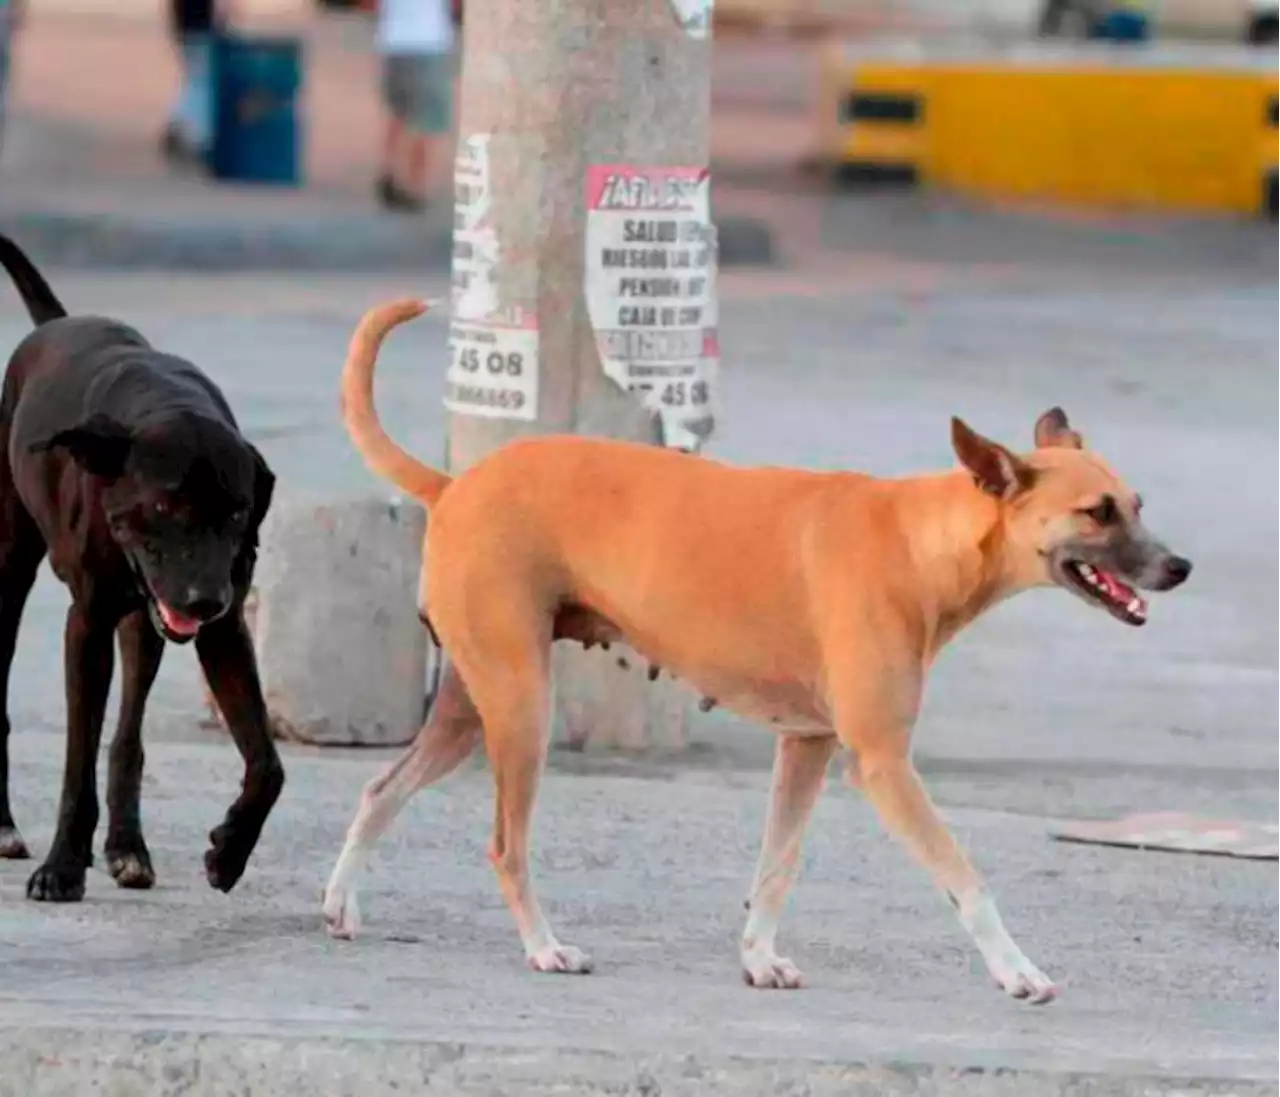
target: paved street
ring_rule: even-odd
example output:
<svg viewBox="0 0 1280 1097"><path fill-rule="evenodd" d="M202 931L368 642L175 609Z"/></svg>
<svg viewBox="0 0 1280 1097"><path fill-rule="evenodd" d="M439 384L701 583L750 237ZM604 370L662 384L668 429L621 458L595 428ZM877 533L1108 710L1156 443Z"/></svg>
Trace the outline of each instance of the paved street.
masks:
<svg viewBox="0 0 1280 1097"><path fill-rule="evenodd" d="M1148 627L1129 630L1053 591L1008 603L964 636L935 671L920 732L920 768L998 894L1012 933L1066 988L1062 1001L1038 1011L1007 1002L982 976L949 912L849 790L834 785L821 802L782 942L813 983L800 994L751 993L739 983L734 948L766 799L768 736L722 719L703 718L687 763L557 755L542 797L534 850L546 903L563 936L595 955L599 971L586 980L539 978L521 969L515 935L483 856L492 804L481 764L415 801L377 855L369 877L367 938L347 946L327 941L319 926L318 896L363 782L385 761L378 753L288 751L289 784L242 886L227 898L206 890L198 871L204 833L229 802L238 776L232 748L196 725L200 696L190 651L170 652L149 713L145 819L162 884L154 893L126 895L95 871L83 906L40 908L21 898L30 865L0 865L0 1094L76 1093L114 1060L118 1092L314 1092L601 1092L1019 1093L1276 1092L1276 865L1065 845L1046 839L1047 819L1170 809L1275 821L1277 756L1275 235L1249 226L1151 226L965 210L937 203L777 199L794 232L827 241L809 263L724 277L724 417L712 451L728 459L901 472L950 464L946 422L953 411L1006 442L1026 444L1034 414L1056 401L1146 497L1149 522L1198 565L1186 589L1155 599ZM217 376L290 494L326 498L377 490L340 431L333 383L351 325L365 306L389 294L441 291L432 278L111 276L51 271L52 283L72 307L118 313ZM15 814L38 853L50 840L61 753L61 591L45 576L32 599L13 678ZM444 325L431 318L400 333L384 355L379 400L392 431L423 455L440 454ZM13 298L0 288L0 346L10 347L28 327Z"/></svg>

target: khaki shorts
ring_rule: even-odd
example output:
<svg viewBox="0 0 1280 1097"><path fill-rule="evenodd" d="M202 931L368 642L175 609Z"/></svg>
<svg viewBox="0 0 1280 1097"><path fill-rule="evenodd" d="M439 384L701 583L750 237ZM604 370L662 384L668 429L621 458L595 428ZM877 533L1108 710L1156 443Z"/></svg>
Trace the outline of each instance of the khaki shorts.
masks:
<svg viewBox="0 0 1280 1097"><path fill-rule="evenodd" d="M453 92L456 66L453 53L438 54L393 54L383 57L382 92L385 106L394 117L416 131L427 134L439 134L451 131L453 120Z"/></svg>

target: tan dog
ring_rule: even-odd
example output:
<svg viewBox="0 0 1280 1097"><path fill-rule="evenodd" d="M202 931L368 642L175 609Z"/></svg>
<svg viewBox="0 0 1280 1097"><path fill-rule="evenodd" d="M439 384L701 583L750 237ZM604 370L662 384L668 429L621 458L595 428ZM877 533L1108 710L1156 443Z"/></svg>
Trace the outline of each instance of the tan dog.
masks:
<svg viewBox="0 0 1280 1097"><path fill-rule="evenodd" d="M1185 581L1192 565L1165 548L1140 522L1140 500L1081 440L1056 407L1038 419L1033 453L1021 457L952 420L953 443L962 469L899 480L776 468L742 469L654 447L578 437L551 437L512 442L453 481L402 451L382 430L371 402L375 356L387 331L423 312L422 302L399 301L369 311L354 334L342 384L345 426L370 468L421 500L431 515L418 602L449 659L434 710L409 751L367 787L324 896L324 914L334 936L352 937L359 925L355 880L374 842L414 792L456 768L483 739L497 786L491 857L531 966L539 971L586 972L591 964L581 952L558 941L541 911L530 879L527 834L548 745L550 644L557 638L592 643L620 639L717 702L778 730L771 803L741 948L743 974L754 987L799 987L800 973L774 950L780 913L797 868L801 837L837 745L850 751L848 771L884 822L945 893L1000 986L1016 998L1047 1002L1056 989L1011 939L979 876L937 814L911 762L910 741L927 669L943 645L991 605L1028 588L1056 584L1128 624L1143 624L1147 605L1134 589L1167 590Z"/></svg>

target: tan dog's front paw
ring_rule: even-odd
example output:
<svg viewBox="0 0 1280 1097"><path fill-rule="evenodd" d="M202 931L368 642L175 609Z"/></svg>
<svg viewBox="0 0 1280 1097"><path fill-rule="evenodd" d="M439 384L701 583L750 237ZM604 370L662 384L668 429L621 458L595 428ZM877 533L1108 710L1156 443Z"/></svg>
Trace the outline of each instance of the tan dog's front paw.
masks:
<svg viewBox="0 0 1280 1097"><path fill-rule="evenodd" d="M327 931L332 938L343 940L353 940L359 932L361 921L356 892L332 887L325 892L323 904L323 913Z"/></svg>
<svg viewBox="0 0 1280 1097"><path fill-rule="evenodd" d="M742 956L742 968L744 981L750 986L760 989L799 989L804 985L801 971L788 959L782 958L770 953L754 953L744 952Z"/></svg>
<svg viewBox="0 0 1280 1097"><path fill-rule="evenodd" d="M547 973L586 974L592 971L593 964L590 958L578 949L571 946L553 945L538 950L527 957L528 966L535 971Z"/></svg>

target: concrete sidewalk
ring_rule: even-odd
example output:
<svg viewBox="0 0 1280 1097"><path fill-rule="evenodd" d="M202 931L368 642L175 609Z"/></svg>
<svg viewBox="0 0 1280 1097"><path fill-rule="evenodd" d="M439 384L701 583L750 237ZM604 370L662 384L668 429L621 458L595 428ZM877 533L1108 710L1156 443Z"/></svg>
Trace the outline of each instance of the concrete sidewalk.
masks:
<svg viewBox="0 0 1280 1097"><path fill-rule="evenodd" d="M373 194L380 126L377 65L367 17L326 14L310 21L304 33L307 59L302 105L305 119L305 187L290 190L214 183L200 175L171 170L158 155L158 137L177 78L176 62L162 22L155 19L66 14L36 8L19 42L14 74L12 121L0 167L0 228L19 237L48 261L114 266L185 266L210 269L317 267L323 269L447 267L451 224L449 162L438 164L439 201L422 218L379 212ZM736 210L732 178L737 171L754 180L786 177L805 150L812 131L805 113L803 84L808 68L791 53L748 46L725 46L723 93L730 103L717 112L712 163L725 182L716 193L723 264L768 262L772 258L768 229L755 214ZM733 103L762 63L778 74L779 103Z"/></svg>
<svg viewBox="0 0 1280 1097"><path fill-rule="evenodd" d="M416 798L381 845L366 883L366 934L352 943L326 939L317 900L361 788L383 759L288 751L289 784L243 882L229 897L207 890L198 867L204 835L234 791L237 773L230 747L149 743L145 819L161 882L153 893L120 893L101 872L92 872L83 905L39 908L21 898L28 864L0 863L0 1094L309 1094L372 1097L393 1093L721 1094L1030 1095L1270 1094L1275 1092L1274 866L1110 851L1047 842L1042 818L954 804L981 792L981 779L934 779L948 816L990 875L1012 933L1066 987L1062 1000L1042 1009L1012 1002L991 985L947 908L852 792L834 785L818 806L782 941L811 983L799 993L756 992L741 985L734 950L767 795L766 774L684 767L547 777L541 793L533 859L548 914L562 935L598 961L588 978L540 976L527 971L483 850L492 816L491 780L480 764ZM15 775L24 819L52 820L59 758L30 737L19 741ZM1064 804L1050 777L1032 778L1048 811ZM41 848L49 833L39 824L30 834Z"/></svg>

